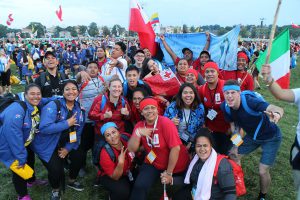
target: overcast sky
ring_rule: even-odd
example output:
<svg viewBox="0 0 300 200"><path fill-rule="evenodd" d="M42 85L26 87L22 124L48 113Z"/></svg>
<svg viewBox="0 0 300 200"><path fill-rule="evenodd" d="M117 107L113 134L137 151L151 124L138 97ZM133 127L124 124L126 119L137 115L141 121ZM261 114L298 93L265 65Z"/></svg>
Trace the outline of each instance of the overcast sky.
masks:
<svg viewBox="0 0 300 200"><path fill-rule="evenodd" d="M88 25L92 22L96 22L99 26L103 25L107 25L111 27L115 24L119 24L127 29L129 17L129 0L0 0L0 24L6 25L7 17L9 13L13 13L14 22L12 23L11 28L22 28L26 26L31 22L39 22L48 27L59 25L59 26L64 27L76 25ZM198 26L218 24L222 26L230 26L238 24L253 24L257 25L260 24L260 18L265 18L264 23L269 25L273 23L273 19L278 0L139 0L149 17L155 12L159 12L159 18L162 25L182 25L184 24ZM282 0L282 4L279 12L278 25L288 25L292 22L300 25L300 0ZM63 22L59 21L55 14L60 5L62 6L63 14Z"/></svg>

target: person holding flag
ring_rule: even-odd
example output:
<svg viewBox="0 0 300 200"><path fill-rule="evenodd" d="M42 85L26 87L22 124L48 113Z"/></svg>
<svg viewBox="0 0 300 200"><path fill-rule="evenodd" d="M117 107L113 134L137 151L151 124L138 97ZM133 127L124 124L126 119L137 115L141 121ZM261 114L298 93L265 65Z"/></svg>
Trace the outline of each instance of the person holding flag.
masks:
<svg viewBox="0 0 300 200"><path fill-rule="evenodd" d="M282 89L280 85L275 81L271 74L271 67L268 63L262 67L261 71L264 77L267 77L264 79L267 84L270 91L277 99L296 104L299 110L299 119L300 119L300 88L290 89ZM298 122L298 123L295 140L292 146L291 151L290 162L292 166L293 170L293 176L295 185L297 192L297 199L300 199L300 120Z"/></svg>

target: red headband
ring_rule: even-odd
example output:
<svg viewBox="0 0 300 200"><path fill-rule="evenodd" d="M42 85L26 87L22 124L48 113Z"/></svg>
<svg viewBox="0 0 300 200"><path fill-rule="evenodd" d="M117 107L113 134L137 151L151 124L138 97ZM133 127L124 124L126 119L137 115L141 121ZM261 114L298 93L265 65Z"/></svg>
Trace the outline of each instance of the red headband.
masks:
<svg viewBox="0 0 300 200"><path fill-rule="evenodd" d="M237 56L237 58L244 58L248 64L249 61L248 56L243 52L239 52Z"/></svg>
<svg viewBox="0 0 300 200"><path fill-rule="evenodd" d="M143 110L146 106L151 105L156 106L154 107L158 107L157 101L155 99L151 98L147 98L143 99L140 103L140 110Z"/></svg>
<svg viewBox="0 0 300 200"><path fill-rule="evenodd" d="M218 63L212 62L207 62L204 66L204 71L206 71L206 69L211 68L215 69L218 73L219 72L219 68L217 64Z"/></svg>
<svg viewBox="0 0 300 200"><path fill-rule="evenodd" d="M198 72L194 69L191 68L187 70L186 74L193 73L191 74L195 74L194 75L198 81Z"/></svg>

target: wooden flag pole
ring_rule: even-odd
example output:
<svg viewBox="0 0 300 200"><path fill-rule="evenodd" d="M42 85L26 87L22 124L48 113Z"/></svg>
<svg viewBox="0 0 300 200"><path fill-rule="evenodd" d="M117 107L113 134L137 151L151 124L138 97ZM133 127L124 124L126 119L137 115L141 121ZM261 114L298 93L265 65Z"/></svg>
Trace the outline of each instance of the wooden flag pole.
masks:
<svg viewBox="0 0 300 200"><path fill-rule="evenodd" d="M272 43L274 38L276 26L278 15L282 0L278 0L278 3L274 18L273 24L272 27L269 38L269 42L268 49L267 53L266 60L265 64L269 63L270 58L270 54L272 47Z"/></svg>
<svg viewBox="0 0 300 200"><path fill-rule="evenodd" d="M280 7L282 2L282 0L278 0L277 8L275 13L274 20L272 26L271 33L270 31L269 41L267 53L266 57L265 64L268 64L270 59L270 55L272 47L272 45L275 33L276 25L279 12ZM264 76L264 80L268 79L266 78L268 77Z"/></svg>

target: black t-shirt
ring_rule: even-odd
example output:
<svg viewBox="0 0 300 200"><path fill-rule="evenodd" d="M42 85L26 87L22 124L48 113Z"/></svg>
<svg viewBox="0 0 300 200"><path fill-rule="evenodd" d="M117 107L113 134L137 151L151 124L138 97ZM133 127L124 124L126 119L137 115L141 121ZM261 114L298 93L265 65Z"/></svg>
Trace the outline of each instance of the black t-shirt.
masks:
<svg viewBox="0 0 300 200"><path fill-rule="evenodd" d="M63 93L63 85L65 78L66 80L66 75L65 75L61 73L57 73L55 77L48 72L43 72L35 81L35 83L41 87L43 97L51 97L57 95L62 95Z"/></svg>

